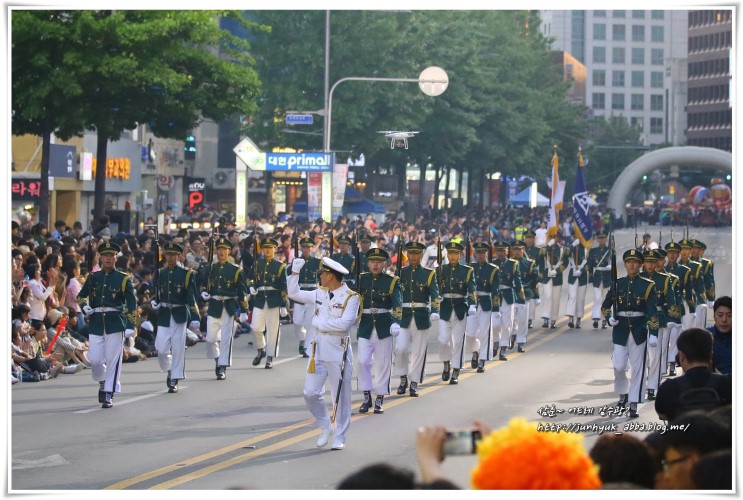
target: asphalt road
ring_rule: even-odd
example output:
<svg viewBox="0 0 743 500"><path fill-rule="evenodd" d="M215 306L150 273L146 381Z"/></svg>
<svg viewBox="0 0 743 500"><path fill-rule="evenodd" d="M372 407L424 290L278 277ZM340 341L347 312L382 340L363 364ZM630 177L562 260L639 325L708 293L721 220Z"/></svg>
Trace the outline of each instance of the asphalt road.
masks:
<svg viewBox="0 0 743 500"><path fill-rule="evenodd" d="M206 359L203 342L187 350L187 380L181 381L179 394L167 394L164 376L154 358L123 366L122 393L115 396L113 409L103 410L97 402L97 388L88 370L39 383L23 383L9 387L10 417L9 490L13 492L92 490L203 490L240 489L303 490L333 489L343 477L371 463L384 462L416 471L415 430L421 425L442 425L450 429L470 425L475 417L497 428L518 416L534 421L602 426L643 436L624 425L639 424L650 426L660 424L651 402L640 405L639 419L598 414L601 407L615 403L610 355L612 350L610 330L591 329L589 292L582 329L568 329L564 316L555 330L542 329L540 321L530 330L526 353L511 353L507 362L489 361L483 374L464 369L457 387L441 382L435 326L430 332L426 379L418 398L393 395L386 398L384 415L356 413L362 397L354 382L353 404L354 414L344 451L315 448L318 432L304 404L302 389L307 362L297 355L297 343L291 324L282 328L281 353L272 370L252 366L252 334L235 339L233 364L223 382L215 380L213 359ZM690 235L708 243L707 256L715 261L718 296L732 293L732 230L691 228ZM456 484L467 489L475 456L456 456L445 459L444 468ZM634 230L617 231L618 255L633 244ZM553 418L539 416L538 409L553 405L565 412ZM588 450L599 434L586 430L584 444ZM670 241L670 229L662 228L664 242ZM657 241L658 227L648 229ZM681 229L674 229L675 240L680 239ZM393 394L399 381L392 379Z"/></svg>

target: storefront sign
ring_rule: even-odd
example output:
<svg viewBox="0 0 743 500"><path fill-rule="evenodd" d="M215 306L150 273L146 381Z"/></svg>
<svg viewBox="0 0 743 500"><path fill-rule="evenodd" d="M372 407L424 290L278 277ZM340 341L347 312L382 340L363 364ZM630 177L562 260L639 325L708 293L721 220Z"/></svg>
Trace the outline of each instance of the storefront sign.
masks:
<svg viewBox="0 0 743 500"><path fill-rule="evenodd" d="M204 204L205 200L205 192L206 186L205 179L195 179L189 182L187 187L188 193L188 206L191 211L196 207Z"/></svg>
<svg viewBox="0 0 743 500"><path fill-rule="evenodd" d="M40 180L16 180L12 182L12 199L17 200L37 200L40 198L41 182Z"/></svg>
<svg viewBox="0 0 743 500"><path fill-rule="evenodd" d="M106 179L129 179L131 172L131 162L129 158L107 158L106 165ZM97 157L93 157L92 174L95 178L97 165Z"/></svg>
<svg viewBox="0 0 743 500"><path fill-rule="evenodd" d="M266 170L271 171L333 171L333 154L319 153L266 153Z"/></svg>
<svg viewBox="0 0 743 500"><path fill-rule="evenodd" d="M53 177L68 178L76 178L76 150L75 146L60 145L52 144L50 148L49 169L49 175Z"/></svg>

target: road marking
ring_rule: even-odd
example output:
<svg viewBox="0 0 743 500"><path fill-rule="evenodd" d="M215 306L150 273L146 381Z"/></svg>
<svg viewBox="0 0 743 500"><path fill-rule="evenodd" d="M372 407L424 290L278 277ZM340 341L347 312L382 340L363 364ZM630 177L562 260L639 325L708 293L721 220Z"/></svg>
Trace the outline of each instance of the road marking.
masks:
<svg viewBox="0 0 743 500"><path fill-rule="evenodd" d="M55 454L41 459L34 460L12 459L12 469L15 470L30 469L44 467L67 465L71 464L59 454Z"/></svg>
<svg viewBox="0 0 743 500"><path fill-rule="evenodd" d="M163 390L148 394L147 394L116 402L114 406L120 406L147 399L154 397L159 395L168 393L168 390ZM83 410L75 411L74 414L84 414L102 410L105 409L101 407L92 408ZM179 385L179 390L188 388L187 384L183 386Z"/></svg>

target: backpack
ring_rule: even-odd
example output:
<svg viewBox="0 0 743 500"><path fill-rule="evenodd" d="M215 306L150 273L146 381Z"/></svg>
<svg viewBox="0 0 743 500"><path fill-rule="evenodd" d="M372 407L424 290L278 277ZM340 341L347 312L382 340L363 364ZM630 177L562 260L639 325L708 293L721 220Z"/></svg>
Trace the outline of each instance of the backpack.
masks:
<svg viewBox="0 0 743 500"><path fill-rule="evenodd" d="M688 411L697 410L710 410L722 406L723 402L717 392L723 377L712 374L708 379L705 385L701 387L693 387L687 377L679 377L679 386L680 394L678 400L677 415Z"/></svg>

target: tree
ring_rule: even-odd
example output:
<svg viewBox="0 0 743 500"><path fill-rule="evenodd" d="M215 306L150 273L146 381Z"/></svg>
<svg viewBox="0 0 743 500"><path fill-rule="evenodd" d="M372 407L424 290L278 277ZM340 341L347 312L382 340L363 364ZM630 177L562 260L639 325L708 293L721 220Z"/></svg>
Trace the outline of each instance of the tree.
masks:
<svg viewBox="0 0 743 500"><path fill-rule="evenodd" d="M641 131L636 127L630 125L623 116L613 116L608 118L598 117L591 120L588 125L589 133L589 138L587 146L584 150L584 155L590 159L586 180L588 191L597 191L611 188L615 180L625 167L644 154L646 149L641 140Z"/></svg>

